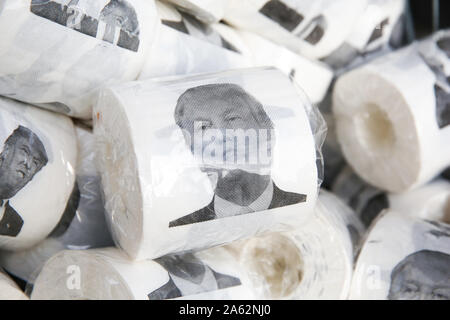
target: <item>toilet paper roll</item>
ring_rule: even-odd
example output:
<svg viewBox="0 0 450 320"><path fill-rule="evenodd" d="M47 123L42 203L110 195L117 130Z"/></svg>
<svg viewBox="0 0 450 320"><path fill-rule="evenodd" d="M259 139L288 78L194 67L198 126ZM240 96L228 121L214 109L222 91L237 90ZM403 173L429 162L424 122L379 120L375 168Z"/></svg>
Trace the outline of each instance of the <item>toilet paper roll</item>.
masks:
<svg viewBox="0 0 450 320"><path fill-rule="evenodd" d="M333 110L336 120L337 133L344 155L354 170L365 180L378 188L392 192L401 192L422 185L436 176L450 164L450 149L446 147L450 138L450 104L448 103L450 87L446 77L450 75L448 42L450 41L450 31L443 31L436 34L422 43L416 44L376 60L362 67L349 72L338 79L333 94ZM438 60L442 66L438 68L433 60ZM422 53L424 46L428 51ZM428 47L435 51L431 53ZM426 55L432 55L432 59Z"/></svg>
<svg viewBox="0 0 450 320"><path fill-rule="evenodd" d="M449 223L450 221L450 182L443 179L437 179L419 188L398 194L385 192L369 185L362 180L347 166L339 175L332 187L332 191L334 192L350 206L354 209L365 225L369 226L374 219L385 209L390 208L398 213L419 218L439 221Z"/></svg>
<svg viewBox="0 0 450 320"><path fill-rule="evenodd" d="M318 103L324 98L333 76L333 72L329 67L322 63L310 60L253 33L241 31L236 34L242 39L238 42L232 34L234 30L223 24L216 24L212 26L231 44L240 43L234 46L240 49L245 45L247 50L243 49L239 50L251 60L255 66L272 66L277 68L287 75L291 76L293 80L297 82L313 103Z"/></svg>
<svg viewBox="0 0 450 320"><path fill-rule="evenodd" d="M1 269L0 270L0 300L28 300L28 298L20 289L15 282L4 273L3 273Z"/></svg>
<svg viewBox="0 0 450 320"><path fill-rule="evenodd" d="M368 1L354 0L347 1L325 0L316 1L296 0L244 0L230 0L225 15L224 20L235 27L256 33L290 49L296 53L300 53L312 59L320 59L326 57L344 43L353 30L355 24L366 8Z"/></svg>
<svg viewBox="0 0 450 320"><path fill-rule="evenodd" d="M107 227L104 210L103 201L101 193L100 178L94 163L95 145L93 134L89 131L81 127L76 127L79 150L77 168L76 184L61 220L51 233L48 238L29 249L16 252L5 251L0 253L0 265L14 275L28 282L32 283L46 261L56 253L65 249L73 250L77 249L82 250L91 248L108 247L114 244Z"/></svg>
<svg viewBox="0 0 450 320"><path fill-rule="evenodd" d="M335 196L322 190L319 196L314 215L307 225L285 233L274 233L231 244L225 247L233 253L240 265L241 279L253 290L255 297L267 299L346 299L350 288L353 266L353 261L359 242L359 238L364 229L361 223L350 208Z"/></svg>
<svg viewBox="0 0 450 320"><path fill-rule="evenodd" d="M75 117L86 118L91 117L91 107L96 90L104 85L136 79L144 63L145 56L153 37L156 20L156 12L152 2L144 0L100 0L96 1L78 0L5 0L0 17L0 28L9 32L2 32L0 36L0 94L40 106Z"/></svg>
<svg viewBox="0 0 450 320"><path fill-rule="evenodd" d="M74 185L77 150L76 139L72 121L67 117L5 98L0 98L0 249L16 250L29 248L41 241L48 235L57 224L61 217Z"/></svg>
<svg viewBox="0 0 450 320"><path fill-rule="evenodd" d="M143 79L166 76L179 75L194 73L215 72L244 67L253 66L252 62L238 52L238 49L221 37L221 35L208 25L195 20L195 18L184 13L183 15L172 6L163 2L156 1L160 23L158 23L155 38L151 46L150 52L146 61L140 74L139 79Z"/></svg>
<svg viewBox="0 0 450 320"><path fill-rule="evenodd" d="M276 233L239 242L227 246L214 248L195 253L174 254L153 260L131 262L125 254L115 248L100 249L81 251L63 251L51 258L47 263L36 281L32 294L32 299L148 299L152 300L169 299L340 299L346 298L350 285L353 262L353 252L349 225L361 231L361 226L350 209L330 193L321 193L314 216L308 225L298 230L287 233Z"/></svg>
<svg viewBox="0 0 450 320"><path fill-rule="evenodd" d="M403 34L403 17L405 6L405 0L368 0L367 5L362 13L355 22L351 32L340 46L322 60L334 68L340 74L351 69L387 52L392 48L397 48L402 44Z"/></svg>
<svg viewBox="0 0 450 320"><path fill-rule="evenodd" d="M181 9L189 13L194 16L199 20L209 24L220 21L223 18L228 2L227 0L167 0L174 4Z"/></svg>
<svg viewBox="0 0 450 320"><path fill-rule="evenodd" d="M257 234L268 230L277 231L305 224L312 212L316 199L319 179L317 164L321 164L320 141L316 147L315 136L320 140L323 136L323 120L310 105L302 91L277 69L257 68L179 78L175 80L138 82L105 90L100 95L95 110L94 132L98 142L98 159L106 201L106 208L116 242L135 259L152 258L179 251L204 248Z"/></svg>
<svg viewBox="0 0 450 320"><path fill-rule="evenodd" d="M55 255L47 262L35 283L31 295L31 299L102 299L152 300L173 299L250 299L254 298L251 291L243 285L238 277L236 263L231 254L225 250L214 250L214 255L207 252L177 254L162 257L158 259L135 262L129 260L125 253L116 248L64 251Z"/></svg>
<svg viewBox="0 0 450 320"><path fill-rule="evenodd" d="M417 219L398 214L394 211L389 210L378 219L370 232L358 258L353 278L350 299L364 299L419 300L450 299L450 271L448 267L450 263L450 225L441 223Z"/></svg>

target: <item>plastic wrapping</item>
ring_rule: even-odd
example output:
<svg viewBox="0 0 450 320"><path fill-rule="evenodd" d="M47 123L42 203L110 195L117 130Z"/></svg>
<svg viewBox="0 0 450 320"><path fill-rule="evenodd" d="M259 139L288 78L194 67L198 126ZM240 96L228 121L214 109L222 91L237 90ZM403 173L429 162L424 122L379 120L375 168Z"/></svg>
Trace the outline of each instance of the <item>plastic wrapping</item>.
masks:
<svg viewBox="0 0 450 320"><path fill-rule="evenodd" d="M220 33L222 37L234 46L240 52L252 62L254 66L272 66L277 68L298 83L313 103L318 103L324 98L333 76L333 72L326 64L308 59L270 41L256 34L248 32L235 30L222 23L220 24L214 24L212 27Z"/></svg>
<svg viewBox="0 0 450 320"><path fill-rule="evenodd" d="M0 300L28 300L28 297L24 294L26 293L22 292L15 282L5 274L0 268Z"/></svg>
<svg viewBox="0 0 450 320"><path fill-rule="evenodd" d="M408 217L398 214L394 211L387 211L376 222L369 234L359 255L352 283L350 299L433 300L450 300L450 295L450 229L450 225Z"/></svg>
<svg viewBox="0 0 450 320"><path fill-rule="evenodd" d="M337 135L345 157L354 170L365 180L378 188L392 192L401 192L424 184L439 174L450 164L450 148L447 147L450 140L449 84L447 80L450 74L450 64L448 46L450 39L450 30L438 32L429 38L406 48L377 59L340 77L335 86L333 96L333 110L336 120Z"/></svg>
<svg viewBox="0 0 450 320"><path fill-rule="evenodd" d="M144 63L149 46L153 39L157 19L153 1L143 0L98 0L94 1L80 0L5 0L0 15L0 29L9 31L0 33L0 94L72 116L82 118L90 118L94 94L100 86L136 79Z"/></svg>
<svg viewBox="0 0 450 320"><path fill-rule="evenodd" d="M443 179L437 179L421 187L402 193L397 194L385 192L369 185L362 180L347 166L337 177L332 187L332 191L342 199L355 210L363 223L367 226L385 209L389 208L401 214L425 219L441 221L441 222L450 223L450 182Z"/></svg>
<svg viewBox="0 0 450 320"><path fill-rule="evenodd" d="M148 299L152 300L169 299L343 299L347 297L351 279L354 253L351 234L362 232L362 226L351 210L335 197L328 193L321 193L313 217L307 225L288 233L276 233L194 253L173 254L152 260L133 262L123 253L115 248L81 251L64 251L51 258L36 281L31 297L33 299Z"/></svg>
<svg viewBox="0 0 450 320"><path fill-rule="evenodd" d="M192 73L215 72L236 68L252 66L252 62L242 55L216 31L211 26L198 21L193 17L185 13L180 13L171 5L160 1L156 1L156 5L159 19L155 38L153 42L148 56L138 79L144 79L154 77L177 75Z"/></svg>
<svg viewBox="0 0 450 320"><path fill-rule="evenodd" d="M302 0L230 0L224 19L228 23L238 28L256 33L307 57L314 59L323 59L339 48L354 31L354 26L367 7L368 0L346 0L342 1L332 0L318 0L314 1Z"/></svg>
<svg viewBox="0 0 450 320"><path fill-rule="evenodd" d="M74 186L77 151L76 139L73 124L70 118L5 98L0 98L0 248L10 250L22 250L33 246L44 239L53 230L60 220Z"/></svg>
<svg viewBox="0 0 450 320"><path fill-rule="evenodd" d="M186 11L194 16L199 20L205 23L211 24L219 21L223 18L226 8L228 4L228 0L165 0L174 4L182 10Z"/></svg>
<svg viewBox="0 0 450 320"><path fill-rule="evenodd" d="M116 243L135 259L154 258L170 253L213 246L268 231L279 231L303 225L312 213L321 176L316 163L321 161L320 150L316 149L315 132L323 133L323 123L318 115L314 113L304 93L279 71L271 68L257 68L179 78L175 80L136 82L102 91L94 111L94 130L98 143L98 158L106 201L106 208ZM315 114L313 126L309 123L308 114Z"/></svg>
<svg viewBox="0 0 450 320"><path fill-rule="evenodd" d="M112 246L113 242L106 223L99 175L95 166L94 158L95 152L95 144L93 134L87 129L80 127L76 127L79 151L76 172L76 184L61 220L46 239L30 249L17 252L11 252L5 251L0 253L0 265L14 275L28 282L32 283L46 261L54 254L65 249L85 249Z"/></svg>

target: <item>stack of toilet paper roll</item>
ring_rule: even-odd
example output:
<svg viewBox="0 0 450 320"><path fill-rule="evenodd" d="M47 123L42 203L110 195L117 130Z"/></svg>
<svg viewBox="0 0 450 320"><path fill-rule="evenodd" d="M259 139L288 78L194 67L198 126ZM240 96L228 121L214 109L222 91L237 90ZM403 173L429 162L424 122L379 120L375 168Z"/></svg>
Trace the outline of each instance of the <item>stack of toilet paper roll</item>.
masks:
<svg viewBox="0 0 450 320"><path fill-rule="evenodd" d="M378 188L392 192L401 192L422 185L438 175L450 164L450 148L447 147L450 140L449 82L450 68L449 52L450 30L437 32L427 39L403 49L377 59L340 77L335 86L333 94L333 110L336 121L337 136L346 159L359 176Z"/></svg>
<svg viewBox="0 0 450 320"><path fill-rule="evenodd" d="M12 274L28 282L32 283L46 261L54 254L65 249L76 250L112 246L113 242L109 233L105 218L100 183L100 178L94 163L95 145L92 133L83 127L76 127L79 154L76 170L76 185L62 217L47 239L28 249L15 252L7 251L0 252L0 265Z"/></svg>
<svg viewBox="0 0 450 320"><path fill-rule="evenodd" d="M184 253L167 255L154 260L138 261L130 261L125 253L115 248L60 252L48 261L36 281L31 295L31 299L148 299L152 300L173 299L345 299L348 295L352 273L354 249L351 238L352 229L362 233L362 225L355 217L354 213L333 195L324 192L319 195L317 208L307 225L286 233L276 233L237 242L227 246L217 247L194 253Z"/></svg>
<svg viewBox="0 0 450 320"><path fill-rule="evenodd" d="M24 294L13 280L5 273L0 269L0 300L28 300L28 297Z"/></svg>
<svg viewBox="0 0 450 320"><path fill-rule="evenodd" d="M104 85L136 79L142 68L150 44L154 36L157 18L153 2L144 0L101 0L97 1L75 0L7 0L2 6L0 17L0 28L9 32L3 32L0 36L0 94L6 96L31 103L75 117L86 118L91 117L91 106L97 89Z"/></svg>
<svg viewBox="0 0 450 320"><path fill-rule="evenodd" d="M313 132L323 132L323 124L318 117L312 127L308 118L311 107L304 94L280 71L269 68L257 68L157 81L137 82L102 90L94 111L94 133L98 142L98 157L105 197L107 214L116 243L135 259L154 258L170 253L209 247L268 231L281 231L289 227L299 227L308 220L316 201L319 179L316 161L320 155Z"/></svg>
<svg viewBox="0 0 450 320"><path fill-rule="evenodd" d="M353 278L350 299L373 299L410 300L418 299L423 300L450 299L450 271L449 267L450 261L450 225L428 220L422 220L405 216L389 210L376 220L359 255Z"/></svg>
<svg viewBox="0 0 450 320"><path fill-rule="evenodd" d="M339 197L346 203L353 208L363 223L367 226L384 210L388 208L401 214L414 217L450 223L450 182L440 178L433 181L425 185L409 191L401 193L388 193L369 185L358 177L348 166L337 177L331 189Z"/></svg>
<svg viewBox="0 0 450 320"><path fill-rule="evenodd" d="M305 92L313 104L319 103L324 98L333 76L333 72L328 66L321 62L308 59L268 40L254 33L234 29L222 23L212 25L213 28L218 31L221 36L236 47L241 53L251 61L254 66L273 66L291 77Z"/></svg>
<svg viewBox="0 0 450 320"><path fill-rule="evenodd" d="M0 248L15 251L32 247L44 239L55 227L61 218L74 186L77 149L75 133L72 121L67 117L5 98L0 98Z"/></svg>
<svg viewBox="0 0 450 320"><path fill-rule="evenodd" d="M225 70L251 66L252 62L242 55L233 47L222 38L220 34L209 25L198 20L186 13L182 13L178 11L170 4L160 1L155 1L159 20L154 41L152 43L148 56L139 76L139 79L143 79L155 77L193 73L216 72Z"/></svg>
<svg viewBox="0 0 450 320"><path fill-rule="evenodd" d="M214 23L220 21L223 17L225 13L226 8L228 4L228 0L164 0L170 2L176 5L180 9L189 13L194 16L199 20L209 24Z"/></svg>

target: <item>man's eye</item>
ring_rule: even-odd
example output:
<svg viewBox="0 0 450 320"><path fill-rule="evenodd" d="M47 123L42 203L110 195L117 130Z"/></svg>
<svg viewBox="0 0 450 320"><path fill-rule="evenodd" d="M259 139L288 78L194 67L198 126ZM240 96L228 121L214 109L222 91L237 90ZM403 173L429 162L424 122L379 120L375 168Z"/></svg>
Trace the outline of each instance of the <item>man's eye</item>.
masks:
<svg viewBox="0 0 450 320"><path fill-rule="evenodd" d="M239 120L242 118L238 116L233 116L228 118L227 117L227 121L230 121L228 122L233 121Z"/></svg>

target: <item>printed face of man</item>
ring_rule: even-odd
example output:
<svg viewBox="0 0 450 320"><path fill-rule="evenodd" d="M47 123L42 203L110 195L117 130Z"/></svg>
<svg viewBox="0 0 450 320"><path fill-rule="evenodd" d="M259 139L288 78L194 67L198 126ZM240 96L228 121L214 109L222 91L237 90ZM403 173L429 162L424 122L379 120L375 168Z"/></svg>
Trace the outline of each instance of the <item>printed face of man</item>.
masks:
<svg viewBox="0 0 450 320"><path fill-rule="evenodd" d="M134 9L122 0L112 0L102 11L101 15L101 19L107 23L107 24L116 25L133 34L137 32L138 30L137 18L135 14Z"/></svg>
<svg viewBox="0 0 450 320"><path fill-rule="evenodd" d="M258 118L255 111L249 106L253 101L242 98L225 99L214 95L210 97L185 106L182 118L185 139L197 159L200 152L201 162L205 165L222 161L227 165L240 168L253 165L258 166L264 164L261 158L261 154L270 157L272 146L271 124L265 123Z"/></svg>
<svg viewBox="0 0 450 320"><path fill-rule="evenodd" d="M180 255L170 255L159 258L155 260L159 263L171 274L175 276L192 282L198 284L200 284L203 279L206 269L204 264L191 253Z"/></svg>
<svg viewBox="0 0 450 320"><path fill-rule="evenodd" d="M45 165L45 161L41 157L37 151L29 144L29 140L19 135L15 141L14 145L6 144L0 157L0 198L4 199L8 199L12 197L29 182L40 169Z"/></svg>
<svg viewBox="0 0 450 320"><path fill-rule="evenodd" d="M450 256L443 253L430 251L422 251L406 257L401 263L401 267L395 269L391 277L391 285L389 293L389 299L394 300L450 300Z"/></svg>

